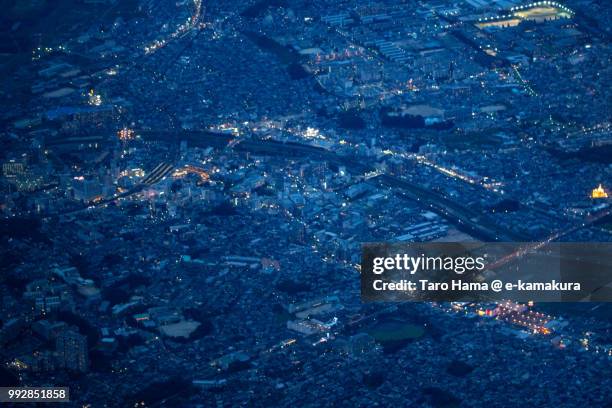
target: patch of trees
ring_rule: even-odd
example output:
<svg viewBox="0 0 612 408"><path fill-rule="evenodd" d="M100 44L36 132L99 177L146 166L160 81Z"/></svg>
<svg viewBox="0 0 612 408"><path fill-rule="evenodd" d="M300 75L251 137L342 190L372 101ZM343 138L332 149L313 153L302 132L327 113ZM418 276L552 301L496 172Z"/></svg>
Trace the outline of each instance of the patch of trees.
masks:
<svg viewBox="0 0 612 408"><path fill-rule="evenodd" d="M474 369L474 367L462 361L454 360L449 364L447 368L447 372L452 375L458 377L463 377L471 373Z"/></svg>
<svg viewBox="0 0 612 408"><path fill-rule="evenodd" d="M0 219L0 236L5 238L28 239L37 242L45 242L49 239L40 231L41 225L40 220L32 218L26 218L14 217L12 218Z"/></svg>
<svg viewBox="0 0 612 408"><path fill-rule="evenodd" d="M518 201L509 199L505 199L501 201L494 205L489 208L491 212L513 212L518 211L520 207L520 203Z"/></svg>
<svg viewBox="0 0 612 408"><path fill-rule="evenodd" d="M311 290L311 286L304 282L300 282L289 279L285 279L278 282L276 286L277 289L285 293L294 294Z"/></svg>
<svg viewBox="0 0 612 408"><path fill-rule="evenodd" d="M110 286L102 290L102 297L113 305L127 302L131 298L134 289L140 286L147 286L151 284L150 278L139 274L129 274L127 277L116 282Z"/></svg>
<svg viewBox="0 0 612 408"><path fill-rule="evenodd" d="M385 377L384 372L380 371L375 371L371 372L366 372L363 376L363 382L365 386L371 389L375 389L380 387L385 381Z"/></svg>
<svg viewBox="0 0 612 408"><path fill-rule="evenodd" d="M290 78L294 80L298 80L307 78L311 75L309 73L301 64L297 63L291 63L287 68Z"/></svg>
<svg viewBox="0 0 612 408"><path fill-rule="evenodd" d="M236 210L229 202L225 201L207 213L208 215L223 216L231 216L236 215L238 214Z"/></svg>
<svg viewBox="0 0 612 408"><path fill-rule="evenodd" d="M97 328L90 324L87 320L82 317L77 315L71 311L63 310L58 312L57 319L65 322L69 325L77 327L80 333L84 334L87 338L88 346L90 348L94 347L98 341L100 337L100 335Z"/></svg>
<svg viewBox="0 0 612 408"><path fill-rule="evenodd" d="M197 388L193 386L189 380L179 376L175 376L167 380L153 383L136 392L135 394L126 399L131 402L125 406L133 406L140 402L144 402L145 406L153 406L171 397L177 398L182 397L187 398L197 393ZM180 406L178 399L172 399L173 406Z"/></svg>
<svg viewBox="0 0 612 408"><path fill-rule="evenodd" d="M360 115L358 111L354 109L346 111L340 112L338 115L338 124L341 128L353 130L360 130L365 128L366 124L364 120Z"/></svg>

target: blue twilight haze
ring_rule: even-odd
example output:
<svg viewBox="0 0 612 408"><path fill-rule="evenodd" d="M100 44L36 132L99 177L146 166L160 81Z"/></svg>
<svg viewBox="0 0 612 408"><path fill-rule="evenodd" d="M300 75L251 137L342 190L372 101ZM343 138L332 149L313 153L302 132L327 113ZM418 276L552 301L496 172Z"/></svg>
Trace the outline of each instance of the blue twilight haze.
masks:
<svg viewBox="0 0 612 408"><path fill-rule="evenodd" d="M371 242L529 242L539 249L553 242L612 242L612 3L606 0L527 1L523 0L0 0L0 121L0 387L47 387L67 387L69 398L61 407L612 407L612 307L610 303L458 302L364 303L360 295L361 244Z"/></svg>

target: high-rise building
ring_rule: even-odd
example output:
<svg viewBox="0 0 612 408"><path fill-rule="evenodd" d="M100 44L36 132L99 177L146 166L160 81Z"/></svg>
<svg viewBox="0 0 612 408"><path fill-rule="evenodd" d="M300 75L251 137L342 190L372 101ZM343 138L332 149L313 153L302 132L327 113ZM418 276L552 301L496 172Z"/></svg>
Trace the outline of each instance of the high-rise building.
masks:
<svg viewBox="0 0 612 408"><path fill-rule="evenodd" d="M87 372L89 367L87 340L86 336L80 334L74 331L68 330L59 335L56 340L56 349L58 356L59 366L74 371Z"/></svg>
<svg viewBox="0 0 612 408"><path fill-rule="evenodd" d="M2 172L5 178L13 179L19 176L26 174L26 165L22 162L12 160L2 164Z"/></svg>
<svg viewBox="0 0 612 408"><path fill-rule="evenodd" d="M95 179L80 177L75 177L72 181L73 192L75 199L85 202L91 201L103 195L103 187L99 180Z"/></svg>

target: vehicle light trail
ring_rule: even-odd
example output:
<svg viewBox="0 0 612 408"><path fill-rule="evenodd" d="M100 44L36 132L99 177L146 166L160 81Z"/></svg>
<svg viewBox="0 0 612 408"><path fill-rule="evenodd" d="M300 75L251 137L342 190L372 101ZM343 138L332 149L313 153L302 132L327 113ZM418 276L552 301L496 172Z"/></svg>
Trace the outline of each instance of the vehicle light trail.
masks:
<svg viewBox="0 0 612 408"><path fill-rule="evenodd" d="M159 40L155 40L151 43L144 47L145 53L147 55L151 54L164 47L171 41L182 36L194 28L199 27L199 21L201 16L202 10L202 0L194 0L194 11L190 17L182 24L177 27L175 31L170 34L167 38Z"/></svg>

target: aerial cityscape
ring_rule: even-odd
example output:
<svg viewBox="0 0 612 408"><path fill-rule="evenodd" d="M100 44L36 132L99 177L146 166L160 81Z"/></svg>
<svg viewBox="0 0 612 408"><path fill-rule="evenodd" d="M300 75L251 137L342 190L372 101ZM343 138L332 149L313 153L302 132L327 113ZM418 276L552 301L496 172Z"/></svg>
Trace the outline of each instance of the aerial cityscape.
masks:
<svg viewBox="0 0 612 408"><path fill-rule="evenodd" d="M529 1L519 0L215 0L2 0L0 182L0 387L70 387L70 400L61 406L90 407L526 407L612 407L612 307L611 303L461 302L364 303L360 297L361 245L370 242L612 242L612 3L602 0Z"/></svg>

